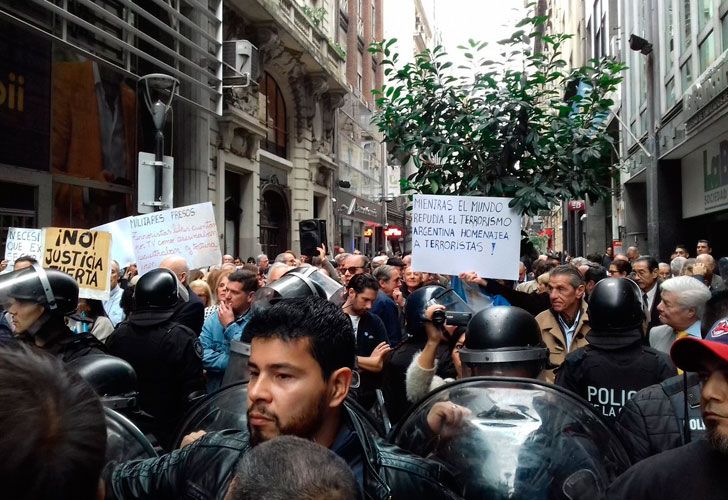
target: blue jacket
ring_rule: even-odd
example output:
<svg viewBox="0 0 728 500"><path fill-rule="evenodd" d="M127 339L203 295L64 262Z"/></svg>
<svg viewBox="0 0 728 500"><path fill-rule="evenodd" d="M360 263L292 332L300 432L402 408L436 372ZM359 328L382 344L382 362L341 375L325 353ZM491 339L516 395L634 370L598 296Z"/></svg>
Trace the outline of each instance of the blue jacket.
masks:
<svg viewBox="0 0 728 500"><path fill-rule="evenodd" d="M229 362L230 340L239 340L251 316L250 308L246 313L240 316L225 329L220 322L217 314L210 315L205 321L199 339L203 348L202 364L207 373L207 388L208 394L220 388L223 376Z"/></svg>
<svg viewBox="0 0 728 500"><path fill-rule="evenodd" d="M395 302L383 292L379 289L376 300L373 303L370 313L379 317L383 322L387 332L387 340L390 346L394 347L400 342L402 335L402 329L399 312L399 308Z"/></svg>
<svg viewBox="0 0 728 500"><path fill-rule="evenodd" d="M467 294L464 283L458 277L453 275L451 278L451 287L456 294L467 303L469 303ZM483 296L490 299L493 306L507 305L506 306L510 305L509 301L504 298L503 296L498 294L494 295L489 294L482 286L478 286L479 290Z"/></svg>

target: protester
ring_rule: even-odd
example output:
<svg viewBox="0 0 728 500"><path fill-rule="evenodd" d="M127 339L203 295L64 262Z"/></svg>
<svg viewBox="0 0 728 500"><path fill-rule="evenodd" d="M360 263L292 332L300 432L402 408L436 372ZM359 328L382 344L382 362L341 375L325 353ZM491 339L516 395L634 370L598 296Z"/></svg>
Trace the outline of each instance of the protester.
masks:
<svg viewBox="0 0 728 500"><path fill-rule="evenodd" d="M356 410L345 403L351 384L356 358L354 333L349 320L339 307L319 298L282 300L271 307L257 310L245 332L251 339L251 355L249 361L251 377L248 387L247 431L227 431L208 433L187 446L162 457L119 464L105 468L106 499L199 497L201 491L213 498L223 497L238 459L250 452L251 447L282 435L295 435L327 447L344 459L353 471L363 498L405 498L456 499L447 487L454 482L447 470L437 463L411 455L383 441Z"/></svg>
<svg viewBox="0 0 728 500"><path fill-rule="evenodd" d="M106 313L115 328L124 319L125 315L120 304L123 291L119 285L120 273L119 265L115 260L111 260L110 287L110 298L104 301L103 303Z"/></svg>
<svg viewBox="0 0 728 500"><path fill-rule="evenodd" d="M671 277L681 276L683 272L687 259L683 257L676 257L670 261Z"/></svg>
<svg viewBox="0 0 728 500"><path fill-rule="evenodd" d="M626 278L631 272L631 267L628 261L621 259L615 258L609 266L608 271L609 276L615 278Z"/></svg>
<svg viewBox="0 0 728 500"><path fill-rule="evenodd" d="M415 291L419 289L423 286L424 282L422 275L422 273L414 271L410 266L407 266L404 271L403 276L403 281L404 287L400 289L405 300Z"/></svg>
<svg viewBox="0 0 728 500"><path fill-rule="evenodd" d="M208 315L207 310L213 303L212 293L210 288L206 281L200 279L192 281L189 285L190 290L199 298L205 308L205 319Z"/></svg>
<svg viewBox="0 0 728 500"><path fill-rule="evenodd" d="M406 372L417 352L422 351L427 343L428 337L425 328L427 320L424 315L430 301L437 303L437 298L446 291L443 287L433 285L418 289L408 297L405 307L405 323L407 336L391 353L385 364L383 372L382 389L388 414L393 423L397 421L403 416L409 405L406 390ZM446 345L440 344L436 350L437 367L434 374L443 379L450 378L455 378L457 373L451 357L451 349Z"/></svg>
<svg viewBox="0 0 728 500"><path fill-rule="evenodd" d="M0 347L0 454L4 458L0 463L0 480L2 484L2 497L15 500L94 500L99 498L101 470L104 464L107 433L102 406L93 389L76 374L67 369L60 360L25 347L8 349Z"/></svg>
<svg viewBox="0 0 728 500"><path fill-rule="evenodd" d="M551 270L549 277L549 289L550 309L542 312L535 317L541 329L543 342L549 348L551 365L557 367L562 364L567 354L575 351L579 348L588 344L586 337L590 330L586 301L584 301L585 287L583 279L579 272L570 265L562 265ZM550 370L547 374L547 381L554 382L554 373Z"/></svg>
<svg viewBox="0 0 728 500"><path fill-rule="evenodd" d="M225 500L260 500L264 499L277 500L348 500L356 498L360 493L353 473L345 461L331 450L307 440L293 436L281 436L257 445L239 461L228 491Z"/></svg>
<svg viewBox="0 0 728 500"><path fill-rule="evenodd" d="M658 261L654 258L650 256L642 256L632 261L632 268L634 275L634 280L638 285L642 292L642 298L643 306L649 329L662 324L658 307L661 301L661 293L659 276L658 271Z"/></svg>
<svg viewBox="0 0 728 500"><path fill-rule="evenodd" d="M269 259L267 255L265 254L259 254L256 259L256 263L258 267L261 274L266 274L268 270L269 266Z"/></svg>
<svg viewBox="0 0 728 500"><path fill-rule="evenodd" d="M218 313L208 317L205 321L200 338L203 349L202 363L207 373L207 391L211 393L221 387L223 376L229 360L230 340L239 340L251 316L251 306L254 300L255 293L258 289L257 275L249 271L242 270L231 273L227 278L225 290L220 298Z"/></svg>
<svg viewBox="0 0 728 500"><path fill-rule="evenodd" d="M379 289L377 293L377 297L372 306L371 314L375 315L381 319L386 329L388 343L393 347L400 342L402 335L402 325L400 315L400 310L394 298L396 293L399 289L400 279L400 273L398 268L384 264L382 264L374 270L373 277L378 281Z"/></svg>
<svg viewBox="0 0 728 500"><path fill-rule="evenodd" d="M693 268L693 276L698 279L699 279L707 286L708 286L711 292L717 292L726 289L725 283L721 277L715 273L716 269L715 259L708 253L704 253L697 256Z"/></svg>
<svg viewBox="0 0 728 500"><path fill-rule="evenodd" d="M295 268L293 267L281 262L276 262L269 267L268 275L266 279L266 285L270 285L278 280L285 274L291 270Z"/></svg>
<svg viewBox="0 0 728 500"><path fill-rule="evenodd" d="M632 467L614 481L607 493L608 499L657 499L664 500L693 498L708 499L724 499L728 486L725 471L728 464L728 428L725 422L728 411L728 337L728 322L725 329L714 330L710 338L703 339L688 337L677 340L671 348L671 356L675 364L682 370L699 373L702 383L700 402L707 439L698 439L686 445L646 458Z"/></svg>
<svg viewBox="0 0 728 500"><path fill-rule="evenodd" d="M187 292L188 299L180 302L173 317L174 321L189 328L199 336L204 322L204 311L205 307L197 296L189 288L187 279L189 272L189 268L186 259L180 256L169 256L162 260L158 267L171 270L183 286Z"/></svg>
<svg viewBox="0 0 728 500"><path fill-rule="evenodd" d="M663 281L672 277L672 270L670 264L669 264L665 262L660 262L658 266L658 270L659 278Z"/></svg>
<svg viewBox="0 0 728 500"><path fill-rule="evenodd" d="M113 325L108 317L107 317L101 301L96 299L79 299L76 314L70 317L75 321L75 329L72 328L75 333L90 333L101 342L105 342L114 330Z"/></svg>
<svg viewBox="0 0 728 500"><path fill-rule="evenodd" d="M686 276L682 276L667 280L661 284L662 294L662 299L658 306L660 320L663 324L652 328L649 332L649 346L668 354L675 339L690 335L696 338L701 338L701 319L705 304L711 297L710 292L706 286L696 279Z"/></svg>
<svg viewBox="0 0 728 500"><path fill-rule="evenodd" d="M195 333L188 327L175 321L181 292L177 278L171 270L159 268L149 271L141 277L136 286L134 296L136 307L127 320L118 326L107 342L109 353L125 360L133 367L137 376L140 408L155 419L148 427L165 449L171 449L175 428L189 404L189 398L193 393L204 390L201 356L202 349Z"/></svg>
<svg viewBox="0 0 728 500"><path fill-rule="evenodd" d="M392 351L388 343L386 329L380 318L370 313L373 302L376 298L379 286L376 280L371 275L359 274L351 278L347 287L347 298L343 308L351 320L356 339L357 359L361 383L356 392L357 399L363 407L368 409L375 403L375 389L381 386L381 379L380 375L387 355Z"/></svg>
<svg viewBox="0 0 728 500"><path fill-rule="evenodd" d="M369 261L367 257L363 255L350 255L342 261L340 271L343 286L347 286L351 278L355 275L369 272Z"/></svg>
<svg viewBox="0 0 728 500"><path fill-rule="evenodd" d="M643 334L642 327L644 320L640 290L633 281L623 278L609 278L600 281L595 287L589 300L588 311L591 330L585 337L589 344L567 355L565 361L557 371L556 384L572 391L588 401L608 422L613 423L628 400L639 390L650 385L659 383L676 374L674 367L665 354L643 345Z"/></svg>
<svg viewBox="0 0 728 500"><path fill-rule="evenodd" d="M696 245L696 255L700 255L707 254L709 255L712 254L712 249L708 240L704 239L699 239Z"/></svg>

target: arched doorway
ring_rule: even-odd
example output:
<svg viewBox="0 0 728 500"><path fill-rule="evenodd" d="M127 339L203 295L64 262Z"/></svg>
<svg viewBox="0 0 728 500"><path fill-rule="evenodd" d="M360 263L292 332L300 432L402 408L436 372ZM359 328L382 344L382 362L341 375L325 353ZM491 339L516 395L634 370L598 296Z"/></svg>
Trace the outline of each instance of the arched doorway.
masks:
<svg viewBox="0 0 728 500"><path fill-rule="evenodd" d="M260 240L262 251L272 260L280 253L288 249L290 245L289 237L290 231L290 221L287 197L284 189L279 186L269 186L263 188L261 195L260 226Z"/></svg>

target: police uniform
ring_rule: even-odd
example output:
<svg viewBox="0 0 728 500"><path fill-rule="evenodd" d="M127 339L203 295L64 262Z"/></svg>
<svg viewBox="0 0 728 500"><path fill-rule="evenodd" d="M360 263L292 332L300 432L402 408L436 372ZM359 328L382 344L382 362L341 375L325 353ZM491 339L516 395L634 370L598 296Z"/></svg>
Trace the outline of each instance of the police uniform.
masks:
<svg viewBox="0 0 728 500"><path fill-rule="evenodd" d="M161 272L157 278L170 281L161 284L171 286L176 283L176 278L160 275L167 269L157 269L145 274L137 284L135 299L140 310L132 312L127 321L122 322L108 339L106 344L110 354L126 360L134 369L137 375L140 409L156 418L155 422L143 429L154 434L164 446L170 445L176 425L187 409L189 396L198 391L204 391L205 385L202 372L201 345L192 330L171 320L177 306L175 298L155 309L151 301L165 301L164 293L155 292L161 285L153 282L155 277L154 273ZM151 303L144 304L140 294L149 294Z"/></svg>
<svg viewBox="0 0 728 500"><path fill-rule="evenodd" d="M642 334L641 325L644 318L639 289L633 281L622 278L609 278L600 281L594 289L589 302L589 313L592 329L587 335L588 345L568 355L564 363L557 371L556 384L575 392L594 406L596 411L613 423L623 407L639 390L662 381L676 374L676 370L666 355L642 344Z"/></svg>

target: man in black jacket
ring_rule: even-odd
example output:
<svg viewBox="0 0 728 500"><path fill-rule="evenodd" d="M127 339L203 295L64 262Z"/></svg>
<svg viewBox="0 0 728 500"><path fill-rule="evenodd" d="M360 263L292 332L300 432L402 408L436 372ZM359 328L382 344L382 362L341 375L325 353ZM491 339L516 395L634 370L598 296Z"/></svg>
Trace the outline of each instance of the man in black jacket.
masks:
<svg viewBox="0 0 728 500"><path fill-rule="evenodd" d="M671 356L676 365L684 371L699 373L702 382L701 395L701 409L706 428L706 439L697 439L688 444L645 459L632 467L614 481L606 496L611 499L657 499L664 500L693 498L708 499L725 499L728 488L728 477L725 473L728 463L728 321L722 321L715 326L705 340L692 337L687 337L676 340L671 349Z"/></svg>
<svg viewBox="0 0 728 500"><path fill-rule="evenodd" d="M640 290L634 282L625 278L608 278L600 281L594 288L590 298L588 312L592 330L585 336L590 344L567 355L565 361L557 371L556 384L566 388L582 396L600 413L613 423L617 416L629 399L640 389L662 381L676 374L675 368L666 355L642 344L642 324L644 319Z"/></svg>
<svg viewBox="0 0 728 500"><path fill-rule="evenodd" d="M169 269L155 269L143 275L136 285L134 294L135 308L127 320L119 324L107 341L108 352L125 360L134 368L137 375L140 408L156 419L143 430L155 435L166 450L171 448L175 427L187 408L190 396L204 390L205 386L202 370L202 348L194 333L187 327L175 322L174 316L179 304L180 283Z"/></svg>
<svg viewBox="0 0 728 500"><path fill-rule="evenodd" d="M107 499L156 498L179 498L216 499L222 497L233 474L236 463L252 446L280 435L294 435L312 440L329 448L343 458L351 468L366 498L457 498L447 489L452 478L442 466L408 454L397 448L386 444L367 427L362 417L344 403L350 388L355 364L355 340L350 320L337 306L319 298L284 299L271 307L256 310L245 331L251 336L250 379L248 390L247 432L226 431L207 434L188 446L159 458L108 467L106 471Z"/></svg>

